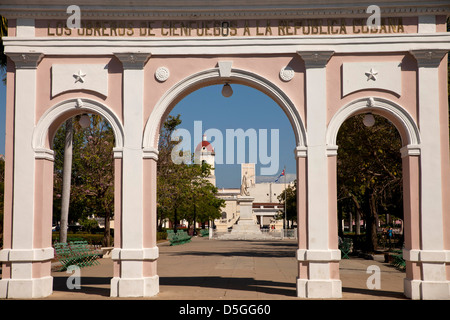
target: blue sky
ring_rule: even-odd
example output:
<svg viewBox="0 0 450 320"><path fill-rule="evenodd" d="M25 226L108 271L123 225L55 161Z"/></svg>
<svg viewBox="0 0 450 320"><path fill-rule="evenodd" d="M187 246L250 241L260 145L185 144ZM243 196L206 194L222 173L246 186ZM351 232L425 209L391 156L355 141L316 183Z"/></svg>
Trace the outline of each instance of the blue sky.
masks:
<svg viewBox="0 0 450 320"><path fill-rule="evenodd" d="M256 168L257 181L273 182L285 166L289 177L296 174L295 157L294 159L295 138L291 124L282 109L270 98L258 90L242 85L232 84L233 95L227 99L221 95L222 85L216 85L202 88L192 93L179 102L171 112L171 115L181 114L182 123L180 127L188 130L194 140L194 121L201 121L203 131L212 128L218 129L222 134L225 142L227 129L244 129L242 130L255 129L258 134L260 129L266 129L269 137L271 130L279 130L279 167L277 173L272 177L260 177L260 168L269 166L261 164L258 157ZM231 188L240 186L240 166L238 162L236 150L234 157L234 164L226 164L226 155L228 150L224 147L224 164L216 164L215 174L217 187ZM270 149L271 143L270 139L267 143L269 157L275 158ZM246 163L248 159L248 139L246 145L247 152L246 157ZM194 150L194 141L191 146ZM283 178L278 182L284 182Z"/></svg>
<svg viewBox="0 0 450 320"><path fill-rule="evenodd" d="M258 90L242 85L232 85L233 95L227 99L221 95L222 85L216 85L200 89L192 93L179 102L172 111L171 115L181 114L182 123L180 127L189 131L194 140L194 121L201 121L203 131L212 128L218 129L223 134L225 146L227 129L241 129L245 130L254 129L257 133L261 129L266 129L269 137L271 130L279 130L279 169L273 177L257 177L257 181L274 181L286 165L288 181L296 172L295 160L293 151L295 147L295 137L291 126L287 117L279 106L270 98ZM226 164L226 147L224 151L224 164L217 164L215 172L217 188L238 188L240 184L240 167L235 151L234 164ZM6 93L5 86L1 82L0 87L0 155L5 153L5 115ZM258 157L256 165L256 175L260 176L261 164ZM275 155L271 155L270 145L270 139L267 143L268 147L267 155L275 160ZM248 139L246 145L247 150L246 163L248 160ZM278 182L284 182L283 178ZM192 143L194 148L194 141Z"/></svg>

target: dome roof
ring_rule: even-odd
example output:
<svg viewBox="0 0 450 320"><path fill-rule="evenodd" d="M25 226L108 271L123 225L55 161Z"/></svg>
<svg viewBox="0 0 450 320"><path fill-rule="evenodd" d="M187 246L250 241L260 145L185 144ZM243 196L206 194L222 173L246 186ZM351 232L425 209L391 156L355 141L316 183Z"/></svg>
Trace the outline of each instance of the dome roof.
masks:
<svg viewBox="0 0 450 320"><path fill-rule="evenodd" d="M207 141L205 135L203 135L203 139L197 146L195 150L195 152L203 151L204 152L214 152L214 149L210 142Z"/></svg>

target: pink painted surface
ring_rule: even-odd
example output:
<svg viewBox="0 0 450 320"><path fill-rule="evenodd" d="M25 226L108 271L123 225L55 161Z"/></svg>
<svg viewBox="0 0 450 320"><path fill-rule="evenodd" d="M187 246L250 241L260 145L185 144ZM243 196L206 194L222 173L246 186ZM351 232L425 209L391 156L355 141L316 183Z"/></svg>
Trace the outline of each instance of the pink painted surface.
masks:
<svg viewBox="0 0 450 320"><path fill-rule="evenodd" d="M308 239L307 216L307 190L306 167L306 158L297 158L297 186L298 190L297 195L297 200L298 208L297 206L298 214L297 212L298 224L298 245L299 249L308 249L308 244L307 239Z"/></svg>
<svg viewBox="0 0 450 320"><path fill-rule="evenodd" d="M34 218L35 222L34 227L34 231L33 248L47 248L52 246L52 231L53 193L53 161L42 159L37 159L35 162L36 171L35 178L35 209Z"/></svg>
<svg viewBox="0 0 450 320"><path fill-rule="evenodd" d="M32 278L37 279L35 278L40 278L44 277L51 276L51 262L49 259L48 261L38 262L33 262L32 265Z"/></svg>
<svg viewBox="0 0 450 320"><path fill-rule="evenodd" d="M143 178L144 186L144 201L143 208L144 212L143 219L143 244L144 248L151 248L156 247L156 228L157 214L156 210L157 196L156 176L157 172L157 162L152 159L143 159L143 170L144 174Z"/></svg>
<svg viewBox="0 0 450 320"><path fill-rule="evenodd" d="M328 245L330 249L338 249L338 223L337 200L337 156L330 156L327 158L328 162L328 224L328 232L329 236L328 241Z"/></svg>
<svg viewBox="0 0 450 320"><path fill-rule="evenodd" d="M3 249L12 248L12 219L13 185L13 175L14 153L13 147L14 141L14 123L15 79L15 66L11 59L7 58L7 81L8 85L6 89L6 104L5 145L5 173L4 196L4 214L3 237Z"/></svg>
<svg viewBox="0 0 450 320"><path fill-rule="evenodd" d="M114 248L121 248L122 244L122 230L121 226L122 218L122 158L115 158L114 161Z"/></svg>
<svg viewBox="0 0 450 320"><path fill-rule="evenodd" d="M357 99L371 96L385 98L390 100L401 106L417 121L416 82L417 61L409 54L393 54L387 53L385 54L370 55L356 54L348 55L336 54L331 57L327 65L327 99L328 103L327 120L329 122L333 116L340 108ZM351 93L344 97L342 96L341 69L342 64L346 62L392 62L390 61L401 62L402 78L402 95L400 96L392 92L380 89L364 90ZM390 117L390 121L396 121Z"/></svg>
<svg viewBox="0 0 450 320"><path fill-rule="evenodd" d="M443 215L443 224L442 224L444 236L444 250L450 250L450 166L449 143L449 115L447 77L448 68L447 63L448 55L445 55L439 67L439 97L440 123L441 133L440 137L441 141L441 159L442 171Z"/></svg>
<svg viewBox="0 0 450 320"><path fill-rule="evenodd" d="M219 61L233 61L232 68L249 71L259 75L268 80L278 87L292 100L293 104L297 107L302 118L304 118L304 92L298 88L304 88L304 64L297 54L288 55L232 56L198 56L192 57L188 56L184 56L173 58L161 56L150 58L145 67L144 84L147 89L144 93L144 118L145 124L155 106L164 94L177 83L198 72L211 69L216 68ZM207 83L203 83L194 88L190 91L186 92L170 105L161 121L163 122L172 109L180 100L193 91L205 86L224 83L224 79L217 78ZM284 66L289 66L293 68L295 72L294 78L290 82L285 82L279 78L279 72ZM154 75L157 68L162 66L167 67L170 71L170 76L167 81L161 83L156 80ZM232 85L236 81L231 81Z"/></svg>
<svg viewBox="0 0 450 320"><path fill-rule="evenodd" d="M13 37L16 36L16 19L9 19L8 22L8 35L9 37Z"/></svg>
<svg viewBox="0 0 450 320"><path fill-rule="evenodd" d="M68 99L77 98L89 98L100 102L106 105L113 110L120 119L122 119L122 90L116 88L122 88L122 66L116 57L106 57L101 57L44 57L38 66L37 79L37 88L36 121L39 121L45 111L58 103ZM88 90L72 91L64 92L53 97L51 93L51 70L52 64L103 64L108 65L108 96L106 97L98 93ZM69 117L65 117L60 119L53 129L55 130ZM50 130L50 137L54 133Z"/></svg>
<svg viewBox="0 0 450 320"><path fill-rule="evenodd" d="M421 249L420 228L420 180L419 176L420 164L420 160L418 156L409 156L402 159L403 183L403 189L404 219L404 225L405 247L407 249Z"/></svg>

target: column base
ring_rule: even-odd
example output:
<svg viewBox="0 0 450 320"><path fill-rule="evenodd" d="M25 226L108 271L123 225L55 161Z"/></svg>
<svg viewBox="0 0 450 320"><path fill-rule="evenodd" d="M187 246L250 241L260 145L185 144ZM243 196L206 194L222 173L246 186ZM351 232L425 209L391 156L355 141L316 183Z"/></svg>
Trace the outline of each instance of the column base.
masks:
<svg viewBox="0 0 450 320"><path fill-rule="evenodd" d="M138 278L125 278L115 277L111 279L111 290L110 297L151 297L157 295L159 292L159 276L156 275L152 277Z"/></svg>
<svg viewBox="0 0 450 320"><path fill-rule="evenodd" d="M0 280L0 298L25 299L38 298L42 298L47 297L51 295L53 291L53 277L49 276L43 278L31 279L4 279Z"/></svg>
<svg viewBox="0 0 450 320"><path fill-rule="evenodd" d="M428 281L418 280L404 279L404 292L405 296L411 299L417 300L421 299L426 300L450 300L450 281Z"/></svg>
<svg viewBox="0 0 450 320"><path fill-rule="evenodd" d="M297 279L297 296L301 298L342 298L342 284L341 280L329 279L331 280L313 280Z"/></svg>

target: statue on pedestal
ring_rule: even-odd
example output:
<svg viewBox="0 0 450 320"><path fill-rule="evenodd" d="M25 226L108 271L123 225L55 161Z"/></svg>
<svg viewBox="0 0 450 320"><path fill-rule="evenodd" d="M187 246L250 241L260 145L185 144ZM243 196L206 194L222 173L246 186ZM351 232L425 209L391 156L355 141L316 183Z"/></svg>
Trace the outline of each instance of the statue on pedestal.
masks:
<svg viewBox="0 0 450 320"><path fill-rule="evenodd" d="M247 178L247 171L243 177L241 185L241 196L250 196L249 189L249 184Z"/></svg>

